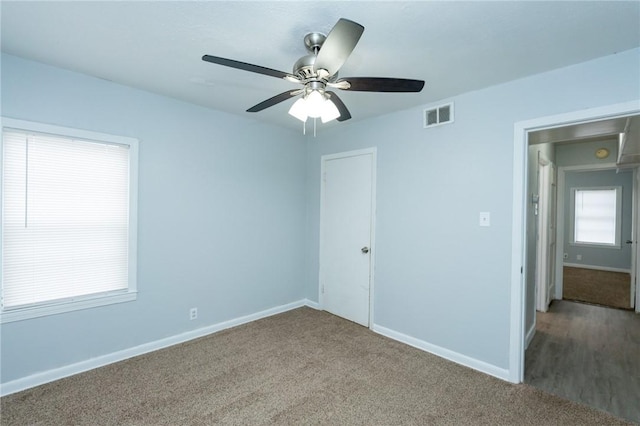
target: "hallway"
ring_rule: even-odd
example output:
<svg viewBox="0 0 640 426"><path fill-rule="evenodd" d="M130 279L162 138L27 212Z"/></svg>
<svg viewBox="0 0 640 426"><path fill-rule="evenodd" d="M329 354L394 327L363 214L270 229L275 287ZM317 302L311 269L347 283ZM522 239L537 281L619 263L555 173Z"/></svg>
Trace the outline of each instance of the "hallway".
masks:
<svg viewBox="0 0 640 426"><path fill-rule="evenodd" d="M555 300L547 313L537 312L536 334L526 352L525 359L525 383L554 394L604 410L623 418L640 423L640 405L637 400L640 393L640 315L633 312L567 301Z"/></svg>

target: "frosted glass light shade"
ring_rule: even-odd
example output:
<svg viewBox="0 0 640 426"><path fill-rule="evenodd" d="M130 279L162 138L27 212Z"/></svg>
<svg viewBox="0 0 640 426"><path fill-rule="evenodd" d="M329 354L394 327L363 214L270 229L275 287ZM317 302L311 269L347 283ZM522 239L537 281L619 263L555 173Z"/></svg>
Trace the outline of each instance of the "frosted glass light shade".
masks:
<svg viewBox="0 0 640 426"><path fill-rule="evenodd" d="M300 98L293 104L288 113L298 119L304 122L306 121L308 116L306 102L304 98Z"/></svg>
<svg viewBox="0 0 640 426"><path fill-rule="evenodd" d="M316 90L312 90L306 98L306 103L307 113L309 117L317 118L322 115L324 105L326 100L322 94Z"/></svg>
<svg viewBox="0 0 640 426"><path fill-rule="evenodd" d="M335 119L339 117L340 113L338 109L332 101L327 98L323 104L323 110L321 116L322 123L326 123Z"/></svg>

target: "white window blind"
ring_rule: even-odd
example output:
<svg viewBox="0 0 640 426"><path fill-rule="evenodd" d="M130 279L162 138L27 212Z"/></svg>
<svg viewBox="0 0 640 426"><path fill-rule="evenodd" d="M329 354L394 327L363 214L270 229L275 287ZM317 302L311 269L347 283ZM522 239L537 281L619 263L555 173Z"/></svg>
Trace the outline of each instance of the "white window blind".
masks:
<svg viewBox="0 0 640 426"><path fill-rule="evenodd" d="M618 191L614 188L609 189L575 189L575 206L574 229L575 235L574 242L579 243L584 243L614 245L617 243L616 238L618 226L617 227L618 216L617 212L618 206Z"/></svg>
<svg viewBox="0 0 640 426"><path fill-rule="evenodd" d="M129 285L129 181L130 159L129 146L61 137L6 128L3 132L2 229L2 310L7 310L51 303L59 303L98 294L126 291Z"/></svg>

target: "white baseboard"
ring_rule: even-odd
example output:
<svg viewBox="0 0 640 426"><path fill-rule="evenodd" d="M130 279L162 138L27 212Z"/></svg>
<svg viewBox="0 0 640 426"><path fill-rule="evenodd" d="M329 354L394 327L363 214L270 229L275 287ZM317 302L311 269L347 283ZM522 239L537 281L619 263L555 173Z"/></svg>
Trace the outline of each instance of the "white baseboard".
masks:
<svg viewBox="0 0 640 426"><path fill-rule="evenodd" d="M87 360L32 375L4 383L0 385L0 397L67 377L137 356L182 343L240 325L305 306L317 309L317 303L303 299L298 301L265 310L252 314L240 317L162 339Z"/></svg>
<svg viewBox="0 0 640 426"><path fill-rule="evenodd" d="M528 347L532 340L535 335L536 327L535 322L534 322L527 332L525 338L525 351Z"/></svg>
<svg viewBox="0 0 640 426"><path fill-rule="evenodd" d="M305 306L312 308L316 310L321 310L320 306L318 302L315 302L308 299L305 299Z"/></svg>
<svg viewBox="0 0 640 426"><path fill-rule="evenodd" d="M631 269L617 268L609 267L583 264L563 263L563 266L577 268L606 271L609 272L631 273Z"/></svg>
<svg viewBox="0 0 640 426"><path fill-rule="evenodd" d="M374 324L372 330L377 333L403 343L433 354L445 359L506 381L509 381L510 373L508 369L504 369L496 366L458 353L398 332L378 325Z"/></svg>

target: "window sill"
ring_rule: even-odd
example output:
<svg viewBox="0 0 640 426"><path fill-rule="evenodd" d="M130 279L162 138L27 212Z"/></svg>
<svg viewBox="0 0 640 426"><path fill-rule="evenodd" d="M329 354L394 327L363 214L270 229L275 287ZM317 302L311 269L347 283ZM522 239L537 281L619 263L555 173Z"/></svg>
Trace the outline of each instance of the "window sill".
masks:
<svg viewBox="0 0 640 426"><path fill-rule="evenodd" d="M0 324L24 320L80 310L96 307L137 300L137 292L131 291L125 293L102 295L90 298L86 298L81 300L69 301L53 304L20 308L3 311L0 314Z"/></svg>

